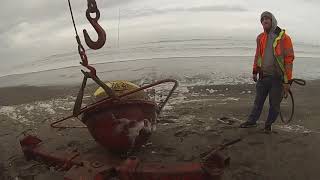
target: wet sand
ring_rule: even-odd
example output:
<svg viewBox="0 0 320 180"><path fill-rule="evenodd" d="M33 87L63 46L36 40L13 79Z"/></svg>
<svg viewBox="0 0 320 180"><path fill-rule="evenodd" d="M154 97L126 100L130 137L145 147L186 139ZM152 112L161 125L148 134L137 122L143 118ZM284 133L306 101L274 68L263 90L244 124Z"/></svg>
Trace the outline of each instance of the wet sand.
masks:
<svg viewBox="0 0 320 180"><path fill-rule="evenodd" d="M182 161L186 162L199 160L199 154L217 145L240 137L244 139L241 142L230 147L226 151L231 158L231 165L225 172L224 179L229 180L285 179L292 180L308 179L313 180L318 179L320 155L320 124L319 120L320 116L319 105L320 96L318 92L320 88L320 80L309 81L306 87L294 85L292 88L295 95L296 109L294 120L288 125L284 125L279 118L274 125L272 134L264 134L261 129L266 118L268 108L267 101L260 122L259 127L250 129L239 129L238 127L241 122L245 121L251 108L255 92L254 84L220 85L194 85L181 84L161 114L157 127L157 131L153 133L149 145L141 149L137 154L143 161L171 162ZM43 165L33 161L29 162L25 161L19 145L19 140L24 132L37 135L43 140L49 143L52 149L66 149L70 147L78 148L80 152L86 152L94 149L104 153L104 149L97 145L86 129L76 129L58 130L49 128L49 124L56 118L70 114L72 109L76 94L79 86L20 86L0 88L0 162L0 179L33 179L40 180L63 179L63 173L53 171ZM91 84L86 91L86 102L91 102L90 96L96 86ZM167 92L168 86L156 88L157 97ZM82 125L76 120L71 120L71 124ZM229 120L230 124L222 123L219 119ZM137 79L136 83L142 81Z"/></svg>

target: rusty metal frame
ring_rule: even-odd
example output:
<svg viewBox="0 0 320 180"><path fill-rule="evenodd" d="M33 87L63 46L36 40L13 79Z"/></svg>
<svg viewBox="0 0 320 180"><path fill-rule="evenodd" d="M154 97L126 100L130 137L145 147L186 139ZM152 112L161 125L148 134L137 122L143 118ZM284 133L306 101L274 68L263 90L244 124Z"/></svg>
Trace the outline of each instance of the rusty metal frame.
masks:
<svg viewBox="0 0 320 180"><path fill-rule="evenodd" d="M222 150L228 146L240 141L239 139L223 145L209 152L202 162L196 163L198 162L173 163L169 164L159 163L148 163L142 162L136 157L130 157L121 162L110 159L104 162L96 161L100 157L86 156L91 158L83 158L77 150L75 150L68 152L59 151L53 152L47 150L45 144L39 138L29 135L20 140L21 146L27 160L34 160L46 163L49 166L53 166L57 170L66 172L64 179L67 180L77 180L81 179L90 180L106 180L112 177L121 180L177 180L175 179L184 180L220 180L225 168L229 165L230 159L222 153Z"/></svg>

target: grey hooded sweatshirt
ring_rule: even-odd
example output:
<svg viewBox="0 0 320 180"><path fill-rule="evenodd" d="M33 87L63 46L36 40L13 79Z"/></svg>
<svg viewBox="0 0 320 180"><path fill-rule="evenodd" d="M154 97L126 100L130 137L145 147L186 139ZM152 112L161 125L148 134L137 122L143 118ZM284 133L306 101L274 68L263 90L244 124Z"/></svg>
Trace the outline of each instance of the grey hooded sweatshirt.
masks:
<svg viewBox="0 0 320 180"><path fill-rule="evenodd" d="M281 70L274 55L273 44L274 41L277 36L275 33L276 27L277 29L277 21L273 14L267 11L266 11L261 14L261 19L266 16L272 19L272 26L270 31L268 34L267 43L264 51L264 55L261 69L262 67L263 76L268 76L281 77Z"/></svg>

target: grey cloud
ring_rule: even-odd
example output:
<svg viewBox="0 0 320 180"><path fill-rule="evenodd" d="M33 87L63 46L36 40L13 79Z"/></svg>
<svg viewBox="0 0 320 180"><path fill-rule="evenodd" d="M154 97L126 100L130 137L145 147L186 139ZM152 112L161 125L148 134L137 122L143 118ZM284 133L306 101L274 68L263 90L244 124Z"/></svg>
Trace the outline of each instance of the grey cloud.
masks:
<svg viewBox="0 0 320 180"><path fill-rule="evenodd" d="M302 2L313 3L320 3L319 0L302 0Z"/></svg>
<svg viewBox="0 0 320 180"><path fill-rule="evenodd" d="M26 0L14 2L18 0L1 0L1 6L6 8L1 8L0 15L1 19L0 30L0 34L9 31L13 27L18 25L23 22L36 23L34 24L40 23L46 21L55 21L58 19L69 18L70 14L69 15L68 0ZM100 8L109 9L122 4L128 4L134 0L96 0L99 9ZM71 0L72 8L76 17L77 17L79 13L82 17L86 10L86 0ZM68 23L70 21L65 21Z"/></svg>
<svg viewBox="0 0 320 180"><path fill-rule="evenodd" d="M46 34L51 34L58 30L69 26L72 27L67 0L61 1L54 1L32 0L27 2L23 1L20 3L13 3L7 0L2 3L8 8L4 8L0 13L4 20L0 25L0 39L2 42L0 46L5 48L9 48L13 46L20 46L18 45L24 42L17 41L17 35L24 37L29 37L28 40L33 36L32 41L39 38L37 36L43 40L48 38ZM130 10L125 10L121 10L122 18L131 18L156 15L166 14L180 12L207 12L222 11L233 12L246 11L246 9L240 6L215 5L217 6L193 6L185 8L177 7L161 9L159 8L149 8ZM118 18L117 14L110 10L110 8L133 2L135 0L96 0L102 16L101 20L115 20ZM77 26L78 25L88 23L84 16L86 8L86 0L80 1L71 0L73 10ZM25 26L20 26L24 24L28 24ZM35 33L30 34L31 31Z"/></svg>
<svg viewBox="0 0 320 180"><path fill-rule="evenodd" d="M100 0L102 1L97 0L98 7L100 2L101 7L104 8L111 8L119 6L123 4L128 4L134 1L135 0ZM139 2L137 0L135 1Z"/></svg>
<svg viewBox="0 0 320 180"><path fill-rule="evenodd" d="M243 7L239 6L204 6L202 7L193 7L188 9L188 11L200 12L203 11L216 11L233 12L240 12L247 11L247 9Z"/></svg>
<svg viewBox="0 0 320 180"><path fill-rule="evenodd" d="M247 11L247 9L243 7L239 6L230 6L220 5L216 5L214 6L203 6L184 8L178 8L180 7L175 8L159 9L151 8L147 9L131 10L126 10L126 11L122 13L122 17L130 18L137 17L149 16L154 15L171 13L178 12L242 12Z"/></svg>
<svg viewBox="0 0 320 180"><path fill-rule="evenodd" d="M5 1L6 8L1 8L0 14L3 20L0 26L0 33L8 32L9 30L22 23L25 22L33 24L39 24L43 22L48 21L54 22L57 19L67 15L68 12L67 1L48 1L42 2L39 0L33 0L28 1L22 1L18 3L15 3L11 1Z"/></svg>
<svg viewBox="0 0 320 180"><path fill-rule="evenodd" d="M43 22L49 21L53 23L58 21L61 26L67 25L70 21L64 19L70 18L67 0L50 1L36 0L21 1L18 3L16 3L11 0L4 0L2 3L3 7L7 7L1 9L0 14L2 21L0 25L0 34L8 32L13 28L24 22L27 22L33 24L39 24ZM162 9L154 8L150 9L128 10L122 14L122 17L130 18L135 17L147 16L159 14L164 14L172 12L193 12L216 11L246 11L246 9L242 7L238 6L225 6L221 5L219 6L204 6L184 8L172 8ZM107 19L116 19L118 15L109 13L109 9L125 4L127 5L135 1L133 0L96 0L101 12L104 14L108 14ZM83 18L86 8L86 0L79 1L71 0L73 10L76 21L79 19L82 23L84 22Z"/></svg>

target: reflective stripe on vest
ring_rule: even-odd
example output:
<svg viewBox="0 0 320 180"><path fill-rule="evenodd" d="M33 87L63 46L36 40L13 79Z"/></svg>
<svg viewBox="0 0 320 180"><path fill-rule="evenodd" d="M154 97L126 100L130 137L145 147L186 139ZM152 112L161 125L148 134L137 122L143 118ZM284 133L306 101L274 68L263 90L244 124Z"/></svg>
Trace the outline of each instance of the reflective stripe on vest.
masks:
<svg viewBox="0 0 320 180"><path fill-rule="evenodd" d="M258 57L257 64L257 66L260 67L262 66L262 58L260 54Z"/></svg>
<svg viewBox="0 0 320 180"><path fill-rule="evenodd" d="M285 68L284 63L284 53L282 49L281 54L277 55L276 54L276 49L277 43L278 41L282 41L282 37L283 37L285 31L283 30L282 30L279 35L275 40L273 44L274 55L276 59L283 74L284 82L284 83L288 83L288 79L287 77Z"/></svg>

